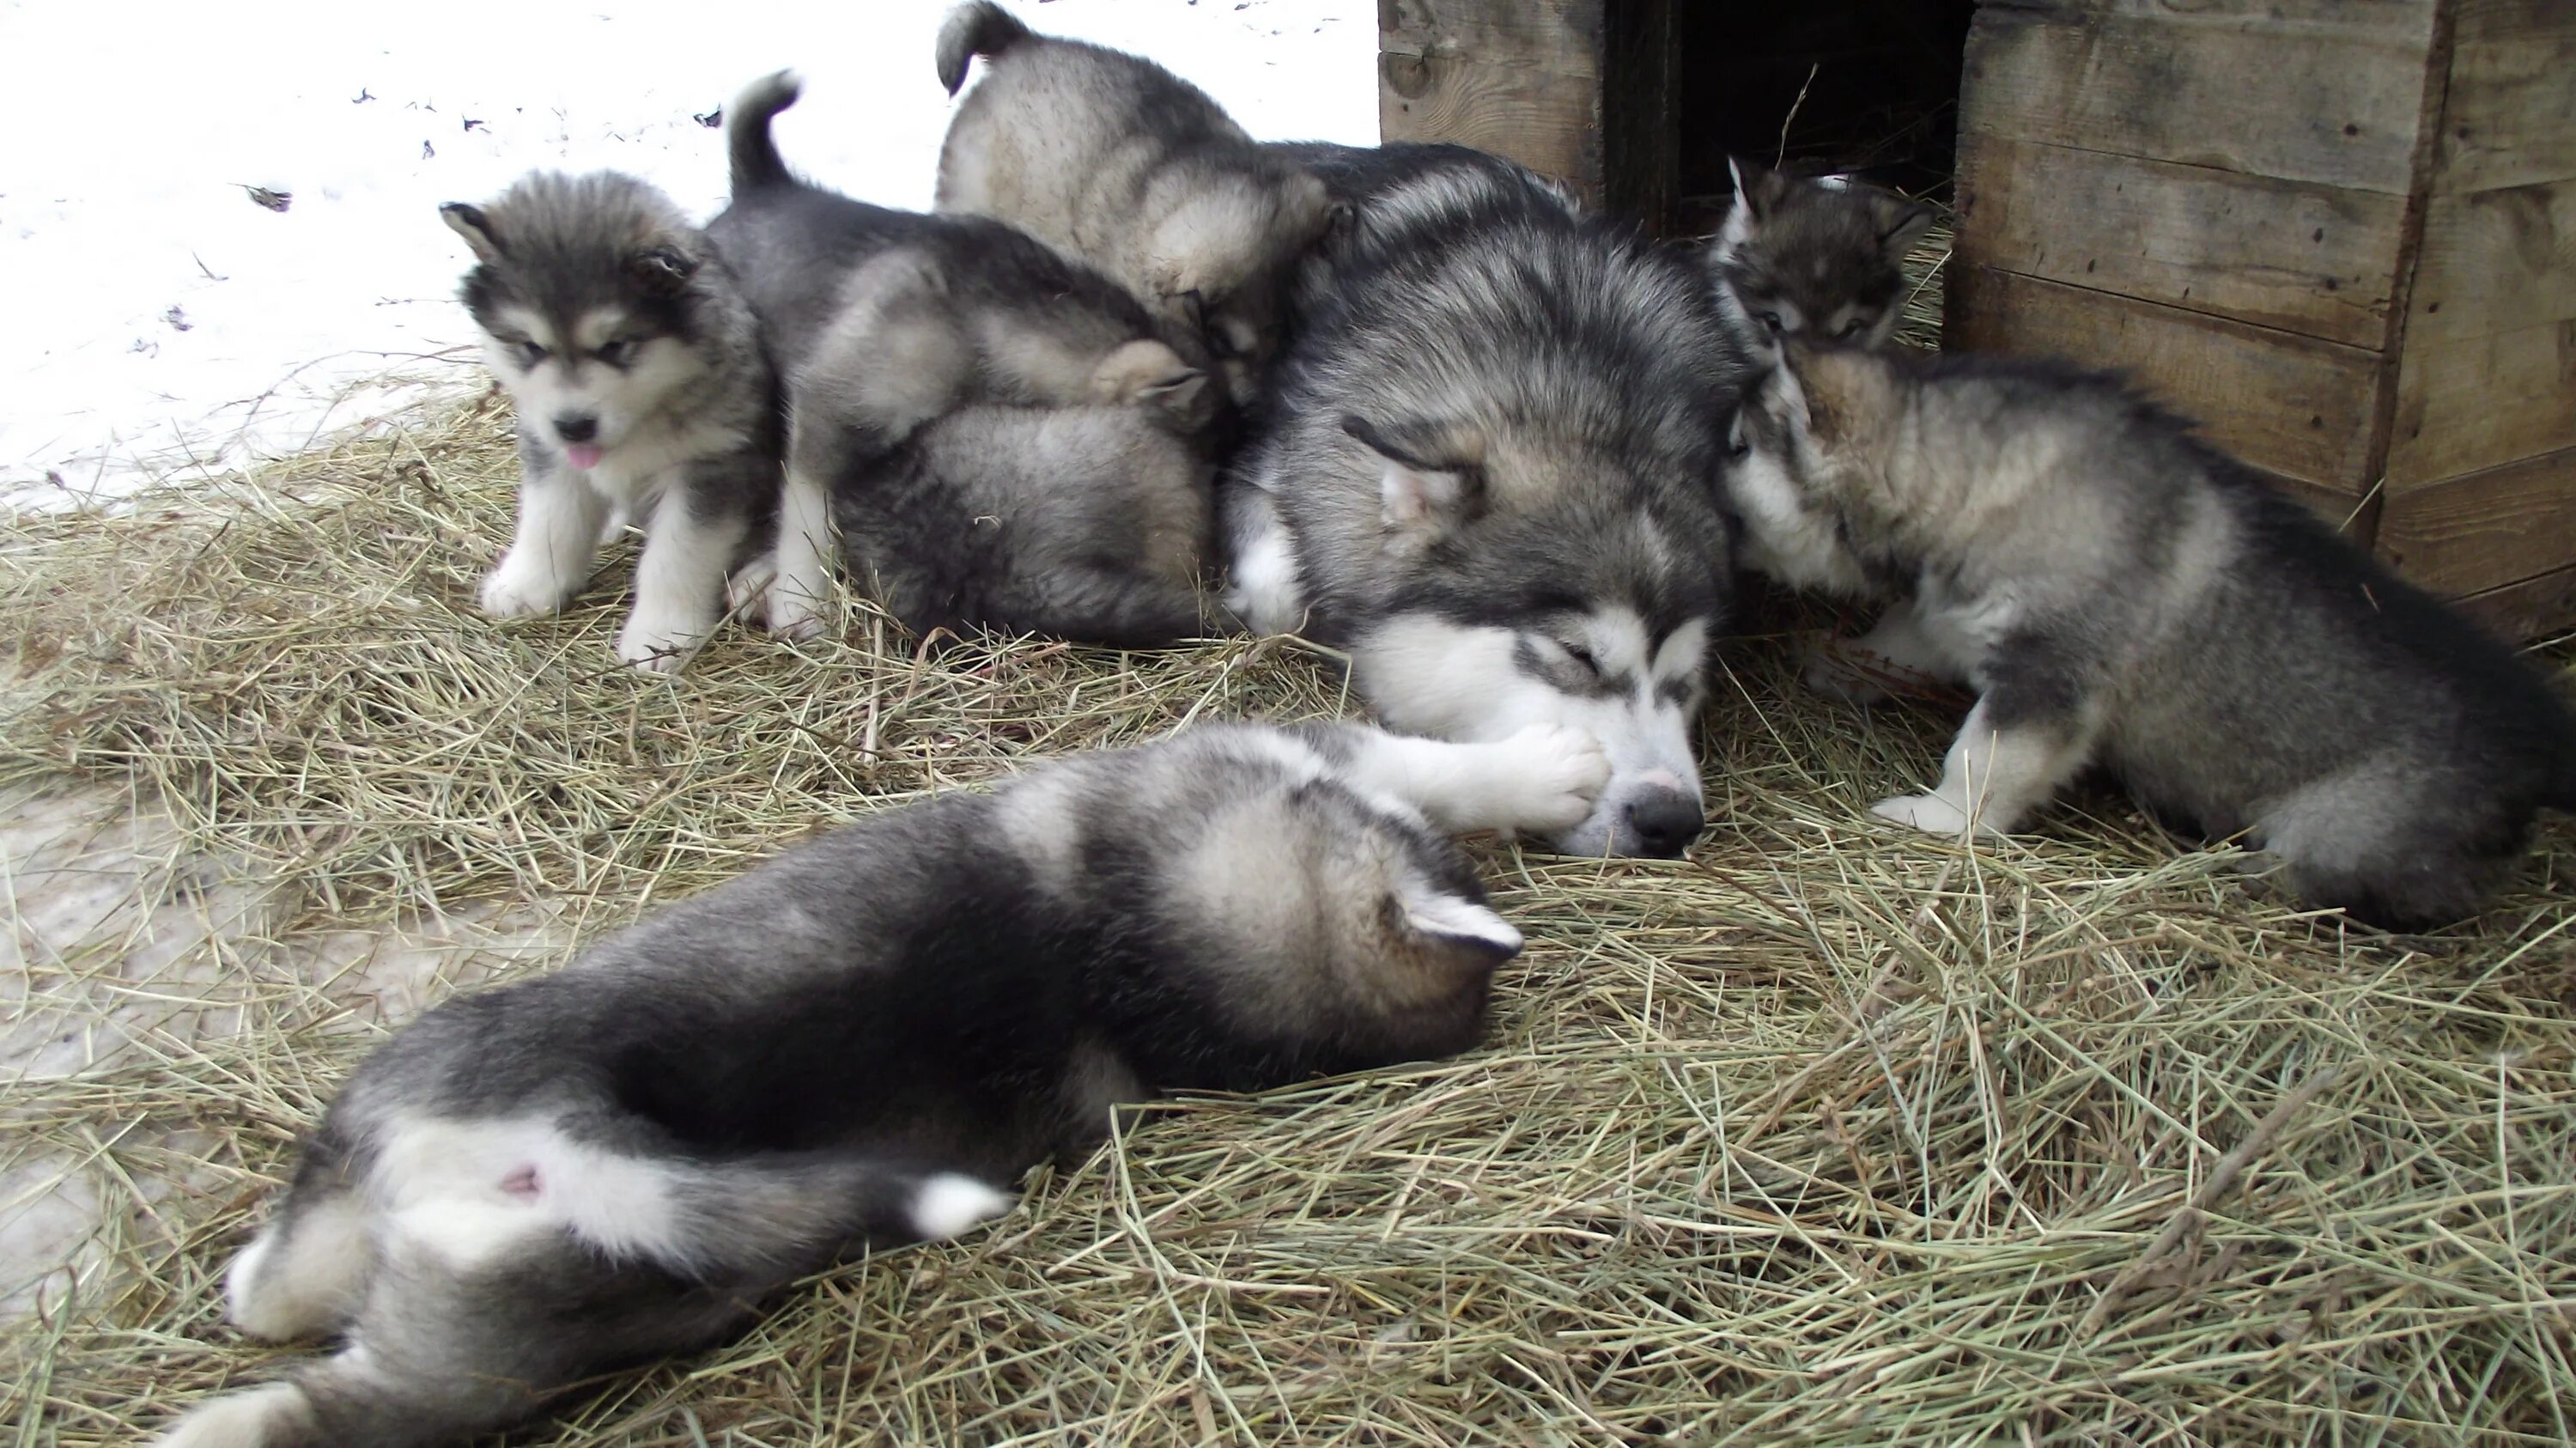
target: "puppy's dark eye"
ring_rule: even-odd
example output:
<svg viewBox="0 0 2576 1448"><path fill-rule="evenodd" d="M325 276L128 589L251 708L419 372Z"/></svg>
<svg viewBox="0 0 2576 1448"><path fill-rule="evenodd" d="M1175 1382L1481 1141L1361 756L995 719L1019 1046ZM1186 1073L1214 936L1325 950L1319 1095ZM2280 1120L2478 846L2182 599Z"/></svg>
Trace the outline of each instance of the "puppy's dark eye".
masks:
<svg viewBox="0 0 2576 1448"><path fill-rule="evenodd" d="M1727 455L1730 460L1741 460L1750 454L1750 442L1740 432L1730 440L1727 449Z"/></svg>
<svg viewBox="0 0 2576 1448"><path fill-rule="evenodd" d="M1838 339L1848 339L1860 333L1864 328L1865 322L1864 318L1854 317L1843 324L1835 334Z"/></svg>
<svg viewBox="0 0 2576 1448"><path fill-rule="evenodd" d="M532 369L546 360L550 354L547 349L532 341L523 340L514 345L515 357L522 367Z"/></svg>
<svg viewBox="0 0 2576 1448"><path fill-rule="evenodd" d="M1597 656L1587 647L1582 644L1560 640L1559 645L1571 661L1597 678L1602 672Z"/></svg>
<svg viewBox="0 0 2576 1448"><path fill-rule="evenodd" d="M1769 330L1775 334L1784 331L1782 317L1775 311L1759 311L1753 315Z"/></svg>
<svg viewBox="0 0 2576 1448"><path fill-rule="evenodd" d="M596 349L594 355L602 362L614 367L623 367L633 359L638 347L634 341L620 338L608 341Z"/></svg>

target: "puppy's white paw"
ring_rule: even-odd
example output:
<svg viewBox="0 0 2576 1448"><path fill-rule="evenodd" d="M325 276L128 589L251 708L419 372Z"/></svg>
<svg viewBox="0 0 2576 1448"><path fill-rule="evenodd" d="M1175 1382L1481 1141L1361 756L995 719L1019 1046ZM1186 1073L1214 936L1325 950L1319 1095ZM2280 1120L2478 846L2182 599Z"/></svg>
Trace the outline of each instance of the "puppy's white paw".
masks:
<svg viewBox="0 0 2576 1448"><path fill-rule="evenodd" d="M1950 802L1929 793L1888 798L1872 806L1871 813L1877 817L1933 834L1956 837L1967 831L1970 821L1966 814ZM1981 827L1980 833L1993 833Z"/></svg>
<svg viewBox="0 0 2576 1448"><path fill-rule="evenodd" d="M620 660L642 671L664 673L676 673L710 632L710 621L694 619L653 618L640 611L631 616L616 640L615 651Z"/></svg>
<svg viewBox="0 0 2576 1448"><path fill-rule="evenodd" d="M1575 827L1590 815L1613 770L1601 743L1588 731L1568 725L1544 724L1527 727L1502 742L1509 755L1507 787L1515 792L1510 798L1513 829L1551 833Z"/></svg>
<svg viewBox="0 0 2576 1448"><path fill-rule="evenodd" d="M727 579L725 594L726 609L730 613L745 613L754 604L759 602L775 581L778 570L775 552L760 554Z"/></svg>
<svg viewBox="0 0 2576 1448"><path fill-rule="evenodd" d="M520 562L517 554L506 556L485 579L480 590L480 605L489 617L502 618L555 613L569 601L575 587L553 578L543 565L531 566Z"/></svg>
<svg viewBox="0 0 2576 1448"><path fill-rule="evenodd" d="M1818 650L1809 655L1801 675L1802 683L1812 693L1857 704L1875 703L1889 697L1888 691L1863 672L1863 665L1878 662L1870 655L1847 655L1828 650Z"/></svg>
<svg viewBox="0 0 2576 1448"><path fill-rule="evenodd" d="M768 599L768 622L771 633L793 642L821 638L827 630L821 603L782 580L771 584Z"/></svg>

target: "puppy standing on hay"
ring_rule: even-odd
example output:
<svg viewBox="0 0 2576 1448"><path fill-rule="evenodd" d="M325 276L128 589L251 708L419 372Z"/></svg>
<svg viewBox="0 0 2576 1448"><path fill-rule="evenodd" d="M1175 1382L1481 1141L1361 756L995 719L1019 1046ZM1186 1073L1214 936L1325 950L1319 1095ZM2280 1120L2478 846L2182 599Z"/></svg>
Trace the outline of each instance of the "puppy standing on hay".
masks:
<svg viewBox="0 0 2576 1448"><path fill-rule="evenodd" d="M1203 329L1236 405L1253 403L1279 344L1284 288L1303 254L1324 237L1337 212L1323 184L1286 152L1256 143L1206 94L1151 60L1099 46L1035 34L993 0L972 0L951 10L936 44L937 77L953 96L964 85L972 58L986 57L985 75L961 104L942 145L935 205L939 211L996 217L1108 272L1177 322Z"/></svg>
<svg viewBox="0 0 2576 1448"><path fill-rule="evenodd" d="M2576 726L2546 679L2474 626L2394 575L2112 378L2041 364L1975 356L1916 360L1790 340L1782 368L1747 400L1734 426L1728 489L1744 520L1748 564L1792 584L1893 601L1860 650L1975 687L1980 694L1931 792L1881 801L1876 815L1934 833L2011 832L2089 761L2108 763L2151 812L2217 839L2242 834L2282 859L2300 896L2379 924L2425 926L2469 914L2521 850L2538 807L2576 808ZM1810 683L1855 698L1870 691L1821 664Z"/></svg>
<svg viewBox="0 0 2576 1448"><path fill-rule="evenodd" d="M1766 349L1774 335L1799 335L1876 347L1886 344L1902 322L1906 259L1934 220L1931 210L1920 203L1839 177L1805 179L1730 158L1735 197L1720 230L1701 254L1721 313L1739 344L1750 350Z"/></svg>
<svg viewBox="0 0 2576 1448"><path fill-rule="evenodd" d="M786 477L771 625L790 636L813 632L828 583L835 495L866 494L847 516L856 526L883 509L873 496L941 491L940 442L895 466L895 453L933 420L972 406L1150 408L1157 418L1091 428L1120 433L1123 452L1151 457L1134 476L1094 469L1079 479L1110 494L1097 509L1056 508L1035 531L1068 528L1126 510L1153 516L1211 508L1202 478L1181 495L1166 480L1189 472L1223 402L1207 382L1204 350L1194 332L1161 323L1114 281L989 218L922 216L868 205L796 179L774 147L770 122L799 96L797 80L783 71L746 88L727 120L733 199L708 231L742 281L785 379L790 414ZM1045 611L976 620L1006 627L1080 633L1097 623L1106 642L1193 632L1197 607L1174 608L1168 578L1195 572L1199 526L1186 565L1163 553L1121 566L1136 529L1046 540L1057 556L1101 560L1079 587L1112 602L1122 577L1140 592L1132 607L1052 616ZM993 540L910 531L944 574L996 559ZM933 588L921 599L888 599L909 620L964 606L964 598ZM1015 460L1035 480L1059 464L1096 465L1097 446ZM941 511L975 519L970 496L994 482L990 471L943 490ZM857 562L905 565L862 531L849 540ZM1048 597L1041 580L1009 595L1025 606ZM1052 561L1043 552L1011 565L1029 571Z"/></svg>
<svg viewBox="0 0 2576 1448"><path fill-rule="evenodd" d="M1498 739L1537 721L1581 726L1605 742L1615 774L1592 815L1551 842L1569 853L1677 857L1705 823L1691 729L1728 599L1728 537L1715 494L1721 441L1712 404L1743 366L1728 354L1699 278L1685 261L1577 211L1563 195L1512 164L1450 147L1404 147L1394 156L1355 151L1329 169L1364 200L1300 276L1293 338L1259 432L1219 485L1233 610L1262 633L1296 630L1348 647L1354 688L1391 727L1444 739Z"/></svg>
<svg viewBox="0 0 2576 1448"><path fill-rule="evenodd" d="M498 617L558 611L584 588L600 544L631 518L646 532L631 613L615 644L619 658L646 670L673 671L712 630L724 608L756 593L777 498L779 442L772 377L749 308L705 239L661 192L631 177L603 171L580 176L534 173L487 207L451 202L440 211L478 259L460 293L486 340L487 363L515 399L523 474L514 542L481 588L482 607Z"/></svg>
<svg viewBox="0 0 2576 1448"><path fill-rule="evenodd" d="M259 1338L341 1335L342 1348L289 1378L195 1408L162 1438L163 1448L427 1444L522 1419L591 1373L707 1344L747 1323L763 1298L863 1243L955 1237L1010 1205L1001 1184L1050 1155L1079 1158L1106 1136L1112 1107L1173 1089L1248 1090L1466 1049L1479 1038L1492 971L1522 946L1444 830L1564 828L1586 815L1609 770L1598 746L1575 730L1536 728L1494 745L1443 744L1332 723L1295 729L1215 724L1129 751L1087 753L1037 767L988 794L954 792L841 829L613 937L558 974L452 1000L414 1022L363 1063L308 1144L283 1203L229 1273L231 1318Z"/></svg>

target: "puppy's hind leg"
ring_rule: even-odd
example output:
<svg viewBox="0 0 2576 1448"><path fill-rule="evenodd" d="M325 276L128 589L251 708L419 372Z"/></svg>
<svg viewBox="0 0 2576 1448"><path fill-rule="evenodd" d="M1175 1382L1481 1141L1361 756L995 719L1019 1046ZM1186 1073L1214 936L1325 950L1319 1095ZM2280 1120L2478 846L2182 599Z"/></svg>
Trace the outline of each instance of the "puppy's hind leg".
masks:
<svg viewBox="0 0 2576 1448"><path fill-rule="evenodd" d="M361 1306L374 1262L370 1215L358 1193L327 1177L334 1168L308 1163L273 1220L238 1254L226 1275L227 1312L234 1325L255 1338L282 1341L326 1335L342 1328Z"/></svg>
<svg viewBox="0 0 2576 1448"><path fill-rule="evenodd" d="M1401 802L1444 831L1499 830L1547 834L1572 828L1587 818L1612 772L1608 756L1596 738L1577 727L1547 724L1532 726L1498 742L1462 743L1399 735L1362 725L1324 726L1308 734L1354 788Z"/></svg>

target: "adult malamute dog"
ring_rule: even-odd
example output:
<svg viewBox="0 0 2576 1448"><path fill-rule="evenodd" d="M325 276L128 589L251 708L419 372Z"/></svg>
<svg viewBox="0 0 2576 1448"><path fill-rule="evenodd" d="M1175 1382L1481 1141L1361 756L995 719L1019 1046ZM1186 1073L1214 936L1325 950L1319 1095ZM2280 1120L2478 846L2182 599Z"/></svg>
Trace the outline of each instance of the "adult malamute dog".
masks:
<svg viewBox="0 0 2576 1448"><path fill-rule="evenodd" d="M1301 255L1325 233L1335 213L1323 186L1291 159L1255 142L1206 94L1150 60L1091 44L1037 35L992 0L971 0L951 11L937 43L937 75L952 95L963 85L973 56L987 57L986 74L961 105L942 146L936 209L996 217L1106 271L1175 319L1202 327L1238 406L1252 402L1277 346L1282 287Z"/></svg>
<svg viewBox="0 0 2576 1448"><path fill-rule="evenodd" d="M1890 339L1903 318L1904 262L1933 220L1930 208L1885 191L1839 178L1802 178L1731 159L1736 195L1720 231L1702 253L1721 311L1740 343L1753 349L1766 345L1771 334L1792 334L1878 346Z"/></svg>
<svg viewBox="0 0 2576 1448"><path fill-rule="evenodd" d="M1896 600L1861 647L1899 665L1966 681L1980 693L1932 791L1882 801L1875 813L1929 832L2013 831L2088 761L2108 763L2158 816L2218 838L2242 834L2282 858L2300 895L2375 922L2419 926L2465 915L2519 852L2538 806L2576 807L2576 729L2549 684L2508 650L2385 569L2111 378L1993 358L1906 359L1789 341L1784 368L1741 411L1729 484L1748 535L1747 561L1792 583ZM1817 683L1856 692L1821 669Z"/></svg>
<svg viewBox="0 0 2576 1448"><path fill-rule="evenodd" d="M1718 399L1735 373L1698 277L1688 264L1579 214L1565 197L1514 166L1451 148L1411 148L1410 174L1393 180L1359 157L1340 167L1366 199L1300 277L1293 339L1260 430L1219 490L1235 611L1261 632L1300 630L1348 648L1357 690L1392 728L1450 739L1495 739L1539 721L1580 725L1605 742L1615 773L1595 812L1552 842L1570 852L1678 855L1704 822L1690 730L1728 598L1727 537L1717 503Z"/></svg>
<svg viewBox="0 0 2576 1448"><path fill-rule="evenodd" d="M872 594L919 636L983 627L1134 648L1162 646L1202 632L1199 581L1211 552L1213 464L1206 450L1155 409L1138 407L1017 408L978 406L960 409L928 424L861 485L838 489L833 516L854 570L870 581Z"/></svg>
<svg viewBox="0 0 2576 1448"><path fill-rule="evenodd" d="M754 84L737 101L728 120L733 199L708 232L742 280L786 383L789 429L777 577L771 592L771 626L792 635L813 631L828 577L832 494L861 487L918 428L960 407L981 404L1024 406L1143 405L1163 412L1178 435L1195 436L1212 425L1221 402L1206 379L1204 346L1190 329L1164 325L1117 283L1001 223L986 218L925 216L874 207L801 181L789 172L772 143L769 123L799 95L795 78L782 72Z"/></svg>
<svg viewBox="0 0 2576 1448"><path fill-rule="evenodd" d="M1479 1036L1492 971L1522 946L1442 828L1561 828L1583 817L1609 770L1596 745L1574 730L1536 729L1494 745L1448 745L1337 724L1295 729L1220 724L1147 746L1044 764L989 794L955 792L821 837L607 941L558 974L452 1000L419 1018L366 1061L327 1113L272 1220L238 1258L227 1281L232 1320L260 1338L339 1335L342 1348L286 1379L196 1409L161 1440L166 1448L432 1444L512 1422L598 1371L705 1344L740 1328L771 1293L862 1243L955 1236L1009 1206L1002 1186L1048 1155L1082 1155L1106 1134L1112 1107L1170 1089L1250 1089L1469 1048Z"/></svg>
<svg viewBox="0 0 2576 1448"><path fill-rule="evenodd" d="M729 578L746 590L760 580L743 566L762 552L778 495L779 444L772 380L750 310L703 237L662 193L633 177L604 173L530 175L489 206L450 203L440 210L478 259L462 285L461 297L486 340L487 362L516 402L523 475L515 540L481 589L483 607L497 617L557 611L585 586L603 536L625 518L642 522L645 533L633 608L616 644L618 657L646 669L672 670L717 622Z"/></svg>

